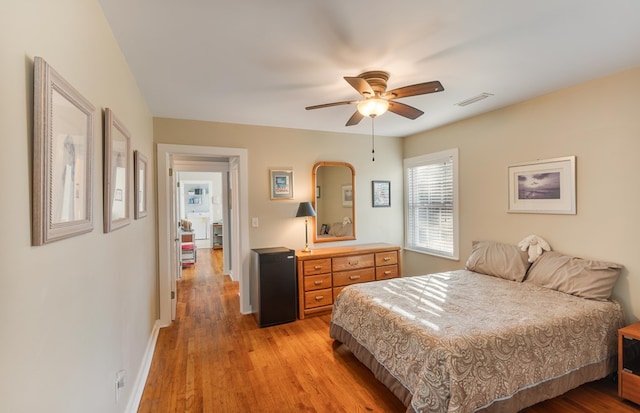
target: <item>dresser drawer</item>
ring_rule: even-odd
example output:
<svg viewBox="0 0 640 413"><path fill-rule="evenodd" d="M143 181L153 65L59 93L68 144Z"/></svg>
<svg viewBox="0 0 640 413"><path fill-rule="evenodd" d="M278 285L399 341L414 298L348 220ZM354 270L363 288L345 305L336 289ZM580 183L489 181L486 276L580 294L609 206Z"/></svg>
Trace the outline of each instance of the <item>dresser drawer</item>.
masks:
<svg viewBox="0 0 640 413"><path fill-rule="evenodd" d="M374 254L365 254L363 255L357 255L341 257L333 258L332 263L332 269L335 273L335 271L342 271L362 268L373 267L375 262L374 258Z"/></svg>
<svg viewBox="0 0 640 413"><path fill-rule="evenodd" d="M640 376L623 371L620 375L619 379L621 380L620 385L620 396L625 399L630 400L636 403L640 403Z"/></svg>
<svg viewBox="0 0 640 413"><path fill-rule="evenodd" d="M344 286L356 283L367 282L375 280L375 268L366 268L364 269L357 270L338 272L333 272L333 283L334 287Z"/></svg>
<svg viewBox="0 0 640 413"><path fill-rule="evenodd" d="M304 290L307 291L329 288L332 286L331 277L331 273L316 275L308 276L304 276Z"/></svg>
<svg viewBox="0 0 640 413"><path fill-rule="evenodd" d="M329 289L325 289L307 292L305 294L305 307L306 309L329 305L333 304L332 297L332 288L327 288Z"/></svg>
<svg viewBox="0 0 640 413"><path fill-rule="evenodd" d="M376 275L375 279L378 280L382 280L387 279L394 278L398 277L398 269L397 265L388 265L390 266L376 267Z"/></svg>
<svg viewBox="0 0 640 413"><path fill-rule="evenodd" d="M375 266L383 266L397 264L398 260L398 255L397 251L389 251L385 252L375 253Z"/></svg>
<svg viewBox="0 0 640 413"><path fill-rule="evenodd" d="M303 264L303 271L305 276L318 274L329 273L331 272L331 261L330 257L325 259L321 259L305 261Z"/></svg>
<svg viewBox="0 0 640 413"><path fill-rule="evenodd" d="M335 303L336 300L339 294L346 286L343 286L339 287L334 287L333 290L333 302Z"/></svg>

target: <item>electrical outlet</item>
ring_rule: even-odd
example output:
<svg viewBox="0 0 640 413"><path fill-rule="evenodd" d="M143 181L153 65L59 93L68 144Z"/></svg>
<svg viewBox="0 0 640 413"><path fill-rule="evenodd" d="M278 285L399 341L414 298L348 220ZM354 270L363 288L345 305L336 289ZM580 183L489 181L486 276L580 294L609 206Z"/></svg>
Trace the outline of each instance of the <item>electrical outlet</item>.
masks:
<svg viewBox="0 0 640 413"><path fill-rule="evenodd" d="M125 370L121 370L117 372L116 371L115 390L116 404L119 400L120 396L120 390L124 388L126 383L126 372Z"/></svg>
<svg viewBox="0 0 640 413"><path fill-rule="evenodd" d="M252 220L252 227L257 228L259 225L258 217L253 217Z"/></svg>

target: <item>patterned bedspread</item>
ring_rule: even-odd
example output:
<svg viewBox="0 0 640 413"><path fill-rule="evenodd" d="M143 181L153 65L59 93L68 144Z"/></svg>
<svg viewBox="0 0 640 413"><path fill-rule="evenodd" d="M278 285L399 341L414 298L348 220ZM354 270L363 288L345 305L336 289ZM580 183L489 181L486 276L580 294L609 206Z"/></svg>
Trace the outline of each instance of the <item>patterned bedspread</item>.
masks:
<svg viewBox="0 0 640 413"><path fill-rule="evenodd" d="M616 302L587 300L527 283L518 283L464 270L352 285L343 290L334 304L331 323L344 329L411 393L411 407L417 412L470 412L490 406L493 401L510 397L522 390L595 363L606 361L617 352L617 329L624 325L621 307Z"/></svg>

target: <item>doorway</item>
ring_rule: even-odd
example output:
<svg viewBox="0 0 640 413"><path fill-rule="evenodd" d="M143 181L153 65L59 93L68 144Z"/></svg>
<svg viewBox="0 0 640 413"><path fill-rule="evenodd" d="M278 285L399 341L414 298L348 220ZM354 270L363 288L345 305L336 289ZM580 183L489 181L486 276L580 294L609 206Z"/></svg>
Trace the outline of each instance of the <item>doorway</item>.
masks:
<svg viewBox="0 0 640 413"><path fill-rule="evenodd" d="M232 280L237 281L230 258L230 252L233 247L230 235L234 232L229 199L230 189L230 166L228 162L205 160L186 160L176 156L173 162L173 169L177 182L177 187L175 193L175 204L177 219L176 225L183 220L190 222L196 249L222 249L223 271L231 276Z"/></svg>
<svg viewBox="0 0 640 413"><path fill-rule="evenodd" d="M157 161L158 196L159 282L160 322L162 326L168 326L175 317L175 308L176 276L179 270L178 237L176 197L176 173L174 173L174 166L181 168L186 164L192 165L211 163L224 163L228 168L229 226L228 244L229 258L225 261L229 263L229 273L239 284L240 312L244 314L252 313L249 298L249 264L248 215L248 161L246 149L181 145L158 144Z"/></svg>

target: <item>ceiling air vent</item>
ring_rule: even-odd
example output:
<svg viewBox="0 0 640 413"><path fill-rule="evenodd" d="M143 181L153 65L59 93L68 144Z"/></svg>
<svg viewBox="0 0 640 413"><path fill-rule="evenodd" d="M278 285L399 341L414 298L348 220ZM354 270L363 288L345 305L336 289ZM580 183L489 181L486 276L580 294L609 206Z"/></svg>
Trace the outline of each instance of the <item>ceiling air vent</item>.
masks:
<svg viewBox="0 0 640 413"><path fill-rule="evenodd" d="M493 94L487 93L481 93L481 94L462 101L455 104L458 106L463 107L477 102L485 99L491 96L493 96Z"/></svg>

